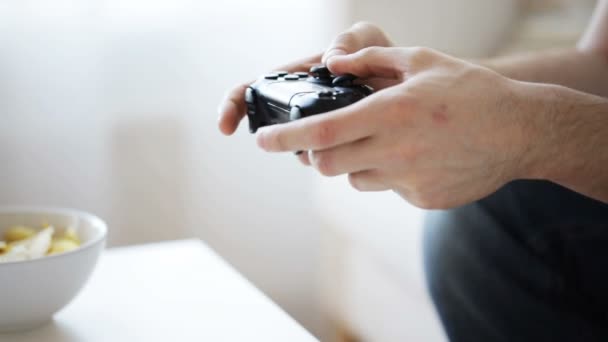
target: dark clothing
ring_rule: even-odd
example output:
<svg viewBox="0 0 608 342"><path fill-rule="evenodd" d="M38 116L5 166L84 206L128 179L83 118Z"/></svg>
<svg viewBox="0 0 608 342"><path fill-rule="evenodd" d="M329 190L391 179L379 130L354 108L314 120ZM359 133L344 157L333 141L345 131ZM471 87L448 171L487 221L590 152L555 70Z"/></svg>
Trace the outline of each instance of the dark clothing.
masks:
<svg viewBox="0 0 608 342"><path fill-rule="evenodd" d="M448 337L454 342L495 341L608 341L608 204L594 200L549 182L524 180L510 183L491 196L472 204L452 210L430 212L425 222L424 255L426 275L430 292Z"/></svg>

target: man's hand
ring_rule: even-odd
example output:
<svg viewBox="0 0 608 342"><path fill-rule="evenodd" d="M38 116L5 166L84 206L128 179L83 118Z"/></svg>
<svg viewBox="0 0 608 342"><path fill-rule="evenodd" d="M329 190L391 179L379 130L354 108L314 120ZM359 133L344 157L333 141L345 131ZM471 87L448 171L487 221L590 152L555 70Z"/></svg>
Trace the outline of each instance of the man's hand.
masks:
<svg viewBox="0 0 608 342"><path fill-rule="evenodd" d="M349 29L336 37L324 54L320 54L276 68L275 70L283 70L291 72L302 71L307 71L314 65L325 63L328 58L332 56L348 54L353 53L367 47L374 46L392 46L392 44L381 29L371 23L361 22L354 25ZM241 119L245 116L246 108L244 97L245 90L251 81L243 84L239 85L227 92L218 109L219 115L219 125L220 131L224 134L229 135L234 133ZM366 80L366 84L371 85L375 89L381 89L396 84L392 81L380 78L374 79ZM306 163L308 160L301 159ZM334 72L330 66L330 71Z"/></svg>
<svg viewBox="0 0 608 342"><path fill-rule="evenodd" d="M270 152L310 150L310 161L319 172L328 176L347 174L354 188L364 191L393 190L412 203L422 208L448 208L468 203L490 194L510 180L521 177L528 163L527 157L535 156L528 139L533 133L528 130L536 125L522 123L535 121L523 117L514 98L517 83L488 69L453 58L425 48L365 48L350 55L334 55L326 60L329 69L338 74L351 73L366 79L385 79L394 84L350 106L328 113L307 118L290 123L261 128L257 139L259 146Z"/></svg>
<svg viewBox="0 0 608 342"><path fill-rule="evenodd" d="M324 62L334 74L353 73L378 92L353 105L330 113L261 129L258 138L259 145L269 151L313 151L299 155L304 164L312 162L321 173L327 175L347 174L354 187L361 190L394 190L416 205L427 208L446 208L468 203L483 197L512 179L523 178L547 179L586 195L608 203L608 154L605 147L608 143L608 99L588 94L606 95L608 45L604 28L608 27L608 0L601 0L587 33L579 45L579 50L568 50L515 58L491 61L484 63L496 72L427 49L413 48L367 48L393 46L379 27L366 23L358 23L335 39L325 53L279 68L289 71L306 71L313 65ZM220 106L219 130L228 135L234 132L245 113L244 84L230 91Z"/></svg>

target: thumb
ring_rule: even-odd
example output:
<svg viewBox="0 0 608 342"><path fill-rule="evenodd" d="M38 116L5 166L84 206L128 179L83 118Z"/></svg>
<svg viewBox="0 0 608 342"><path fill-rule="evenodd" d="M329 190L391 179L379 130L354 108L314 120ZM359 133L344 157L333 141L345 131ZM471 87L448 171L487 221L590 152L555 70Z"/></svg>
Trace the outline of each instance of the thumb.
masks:
<svg viewBox="0 0 608 342"><path fill-rule="evenodd" d="M407 52L402 48L392 48L370 47L348 55L335 55L328 59L326 63L329 69L334 73L339 75L348 73L363 78L377 77L393 79L402 79L406 69L406 64Z"/></svg>

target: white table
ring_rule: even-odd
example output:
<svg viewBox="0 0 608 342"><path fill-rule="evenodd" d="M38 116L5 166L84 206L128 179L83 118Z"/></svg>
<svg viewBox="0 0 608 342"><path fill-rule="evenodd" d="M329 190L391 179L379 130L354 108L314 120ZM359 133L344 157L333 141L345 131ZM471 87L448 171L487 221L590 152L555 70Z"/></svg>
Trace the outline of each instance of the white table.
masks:
<svg viewBox="0 0 608 342"><path fill-rule="evenodd" d="M199 240L185 240L111 249L106 251L91 278L79 296L63 310L47 325L32 331L12 334L0 334L0 342L72 342L143 341L147 342L200 341L318 341L222 259Z"/></svg>

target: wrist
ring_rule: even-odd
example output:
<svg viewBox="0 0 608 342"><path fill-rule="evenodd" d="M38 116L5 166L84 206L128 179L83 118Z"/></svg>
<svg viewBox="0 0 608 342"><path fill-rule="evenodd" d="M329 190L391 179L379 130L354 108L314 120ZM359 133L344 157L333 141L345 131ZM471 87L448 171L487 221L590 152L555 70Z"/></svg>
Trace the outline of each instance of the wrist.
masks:
<svg viewBox="0 0 608 342"><path fill-rule="evenodd" d="M515 144L518 157L518 164L515 170L514 179L546 179L551 175L547 173L555 167L554 162L557 161L560 148L559 129L556 124L557 97L558 87L553 85L541 84L510 80L510 88L517 104L511 108L514 112L506 114L515 116L519 131L519 141Z"/></svg>
<svg viewBox="0 0 608 342"><path fill-rule="evenodd" d="M597 121L598 114L608 113L607 99L576 91L572 89L558 85L513 81L520 104L518 116L522 131L523 143L520 149L520 162L517 178L542 179L568 185L578 172L582 168L593 159L593 154L598 152L588 148L594 135L599 131L606 135L606 127L598 127L597 124L605 124L605 120Z"/></svg>

